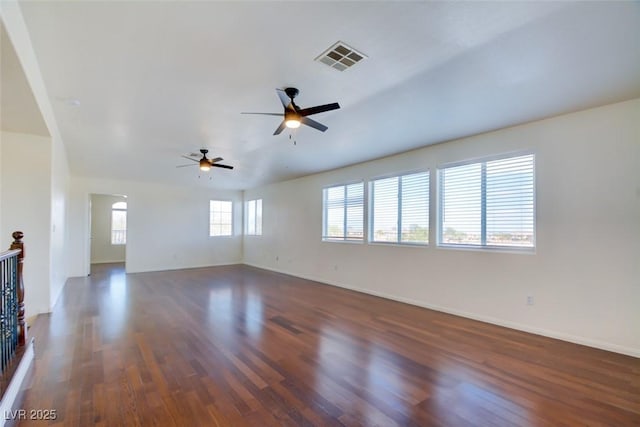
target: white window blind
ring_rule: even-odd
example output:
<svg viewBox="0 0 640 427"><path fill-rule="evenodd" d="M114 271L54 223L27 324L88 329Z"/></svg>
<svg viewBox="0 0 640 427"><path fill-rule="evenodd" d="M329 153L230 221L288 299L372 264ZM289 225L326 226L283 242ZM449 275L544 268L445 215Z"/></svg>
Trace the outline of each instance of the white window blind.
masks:
<svg viewBox="0 0 640 427"><path fill-rule="evenodd" d="M323 191L323 240L336 240L361 241L364 237L364 183L356 183L354 184L343 185L326 188Z"/></svg>
<svg viewBox="0 0 640 427"><path fill-rule="evenodd" d="M255 200L250 200L252 201L248 201L246 206L247 210L246 234L253 235L255 234Z"/></svg>
<svg viewBox="0 0 640 427"><path fill-rule="evenodd" d="M232 223L232 202L230 201L210 200L210 236L230 236L233 234Z"/></svg>
<svg viewBox="0 0 640 427"><path fill-rule="evenodd" d="M535 224L534 187L534 154L512 157L443 168L439 170L439 188L440 204L439 235L440 243L447 245L461 245L487 247L534 247Z"/></svg>
<svg viewBox="0 0 640 427"><path fill-rule="evenodd" d="M251 200L246 202L246 220L245 233L248 235L262 235L262 199L255 200Z"/></svg>
<svg viewBox="0 0 640 427"><path fill-rule="evenodd" d="M256 235L262 235L262 199L257 199L256 202L256 226L255 224Z"/></svg>
<svg viewBox="0 0 640 427"><path fill-rule="evenodd" d="M371 182L371 225L370 242L382 242L427 244L429 239L429 172L418 173L375 180Z"/></svg>

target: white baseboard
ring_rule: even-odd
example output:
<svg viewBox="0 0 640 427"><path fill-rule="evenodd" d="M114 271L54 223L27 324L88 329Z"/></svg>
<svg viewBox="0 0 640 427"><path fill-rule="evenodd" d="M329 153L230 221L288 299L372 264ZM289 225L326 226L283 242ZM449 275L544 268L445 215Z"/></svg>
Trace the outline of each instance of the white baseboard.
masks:
<svg viewBox="0 0 640 427"><path fill-rule="evenodd" d="M459 310L447 307L425 303L425 302L352 286L342 283L330 281L322 278L292 273L287 271L271 267L245 262L245 265L289 275L300 278L351 290L400 302L471 319L547 337L595 348L640 358L640 349L637 349L565 333L560 331L555 331L536 327L492 317Z"/></svg>
<svg viewBox="0 0 640 427"><path fill-rule="evenodd" d="M125 263L125 259L121 259L123 260L107 260L91 261L90 264L104 264L121 263Z"/></svg>
<svg viewBox="0 0 640 427"><path fill-rule="evenodd" d="M187 266L174 267L174 268L152 269L128 270L125 262L125 269L126 273L138 273L153 272L168 271L183 270L203 268L236 265L244 264L242 261L234 261L232 262L228 262L222 263L201 265ZM71 276L66 279L84 278L87 275L82 275L80 276Z"/></svg>
<svg viewBox="0 0 640 427"><path fill-rule="evenodd" d="M139 270L131 271L127 269L125 273L135 273L156 272L169 271L184 270L205 268L226 266L243 264L240 260L235 262L228 262L222 263L201 265L185 266L178 267L172 268L166 268L159 270L155 269L151 270Z"/></svg>
<svg viewBox="0 0 640 427"><path fill-rule="evenodd" d="M4 427L7 421L13 420L15 417L11 416L16 401L21 391L22 387L34 359L34 350L33 339L27 339L24 353L20 362L12 377L12 378L0 402L0 427Z"/></svg>

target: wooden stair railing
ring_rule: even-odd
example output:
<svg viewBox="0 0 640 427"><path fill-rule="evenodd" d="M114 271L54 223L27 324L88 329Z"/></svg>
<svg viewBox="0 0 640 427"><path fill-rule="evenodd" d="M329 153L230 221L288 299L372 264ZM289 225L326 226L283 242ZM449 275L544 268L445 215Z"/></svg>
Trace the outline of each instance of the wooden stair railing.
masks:
<svg viewBox="0 0 640 427"><path fill-rule="evenodd" d="M26 345L26 329L25 320L23 270L24 246L22 239L24 235L20 230L11 234L14 240L8 251L0 253L0 357L0 374L4 372L14 357L17 347Z"/></svg>

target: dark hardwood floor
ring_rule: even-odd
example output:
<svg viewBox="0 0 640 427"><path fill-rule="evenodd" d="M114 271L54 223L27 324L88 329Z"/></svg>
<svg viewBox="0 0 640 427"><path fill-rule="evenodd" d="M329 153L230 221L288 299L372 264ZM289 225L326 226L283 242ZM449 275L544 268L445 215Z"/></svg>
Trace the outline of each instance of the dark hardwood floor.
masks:
<svg viewBox="0 0 640 427"><path fill-rule="evenodd" d="M30 418L30 410L56 410L56 421L24 420L19 425L112 426L302 426L306 425L425 426L640 426L640 359L602 351L487 324L245 266L234 266L126 275L119 264L94 267L91 277L70 280L53 314L39 317L29 334L36 338L36 359L32 380L22 405Z"/></svg>

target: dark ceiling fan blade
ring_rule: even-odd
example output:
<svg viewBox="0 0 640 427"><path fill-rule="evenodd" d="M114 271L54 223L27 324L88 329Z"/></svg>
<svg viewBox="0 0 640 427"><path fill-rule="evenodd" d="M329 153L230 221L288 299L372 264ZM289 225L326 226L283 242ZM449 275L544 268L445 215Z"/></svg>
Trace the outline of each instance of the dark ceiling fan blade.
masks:
<svg viewBox="0 0 640 427"><path fill-rule="evenodd" d="M182 155L183 156L180 156L184 158L195 162L199 162L199 160L197 159L193 159L193 158Z"/></svg>
<svg viewBox="0 0 640 427"><path fill-rule="evenodd" d="M301 117L300 120L301 123L316 129L323 132L327 130L329 128L328 127L307 117Z"/></svg>
<svg viewBox="0 0 640 427"><path fill-rule="evenodd" d="M198 166L198 164L190 164L186 165L179 165L175 167L177 168L187 167L194 166Z"/></svg>
<svg viewBox="0 0 640 427"><path fill-rule="evenodd" d="M283 107L287 108L288 106L292 101L283 89L276 89L277 93L278 96L282 103Z"/></svg>
<svg viewBox="0 0 640 427"><path fill-rule="evenodd" d="M217 164L213 164L210 166L217 167L228 169L234 169L234 167L229 165L219 164L215 163Z"/></svg>
<svg viewBox="0 0 640 427"><path fill-rule="evenodd" d="M217 157L215 158L209 159L209 162L212 163L212 164L223 160L223 158L221 157Z"/></svg>
<svg viewBox="0 0 640 427"><path fill-rule="evenodd" d="M307 116L324 112L333 110L341 108L338 103L332 103L330 104L323 105L312 107L306 108L298 110L298 112L302 117Z"/></svg>
<svg viewBox="0 0 640 427"><path fill-rule="evenodd" d="M273 135L277 135L279 134L285 129L286 125L284 119L279 126L275 131Z"/></svg>
<svg viewBox="0 0 640 427"><path fill-rule="evenodd" d="M254 112L242 112L239 114L243 114L262 115L279 116L283 116L283 113L272 113Z"/></svg>

